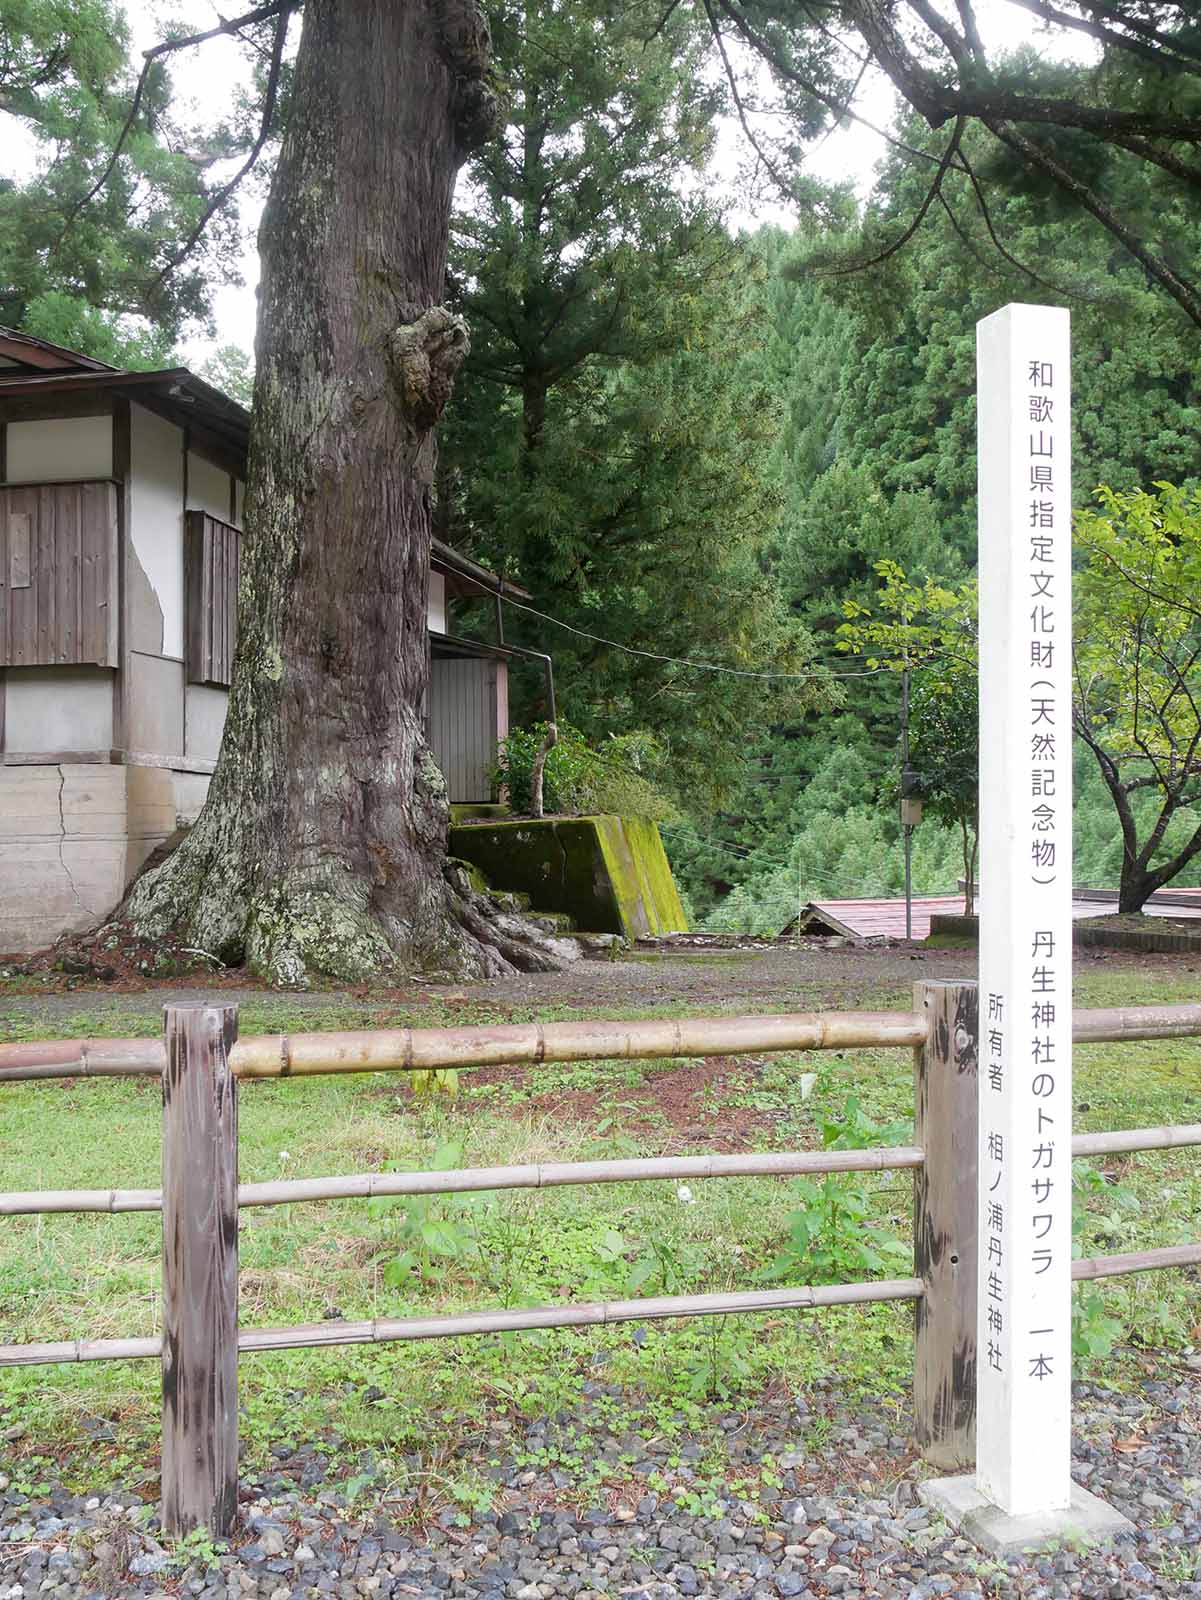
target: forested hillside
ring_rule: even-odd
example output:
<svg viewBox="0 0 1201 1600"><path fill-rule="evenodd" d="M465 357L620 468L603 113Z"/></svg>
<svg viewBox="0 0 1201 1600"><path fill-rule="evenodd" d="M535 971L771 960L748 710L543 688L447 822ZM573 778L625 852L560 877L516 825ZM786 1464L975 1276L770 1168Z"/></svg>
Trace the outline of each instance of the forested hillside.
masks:
<svg viewBox="0 0 1201 1600"><path fill-rule="evenodd" d="M913 215L922 191L910 163L886 162L873 200L859 226L837 233L762 234L750 241L767 265L762 359L771 362L785 420L769 465L783 500L771 567L780 592L828 651L850 600L871 606L879 560L895 561L914 579L961 580L975 569L975 322L1011 299L1070 305L1074 322L1074 502L1087 506L1099 484L1128 490L1166 480L1185 486L1201 477L1201 354L1194 329L1090 220L1062 210L1048 193L1000 182L989 185L987 219L975 207L966 181L952 189L903 251L874 267L844 274L844 266L871 255ZM843 712L775 725L756 741L750 773L736 803L694 829L707 846L675 841L678 868L712 927L769 930L787 920L799 897L896 891L903 883L896 794L900 690L895 674L848 683ZM1123 853L1117 817L1092 760L1082 749L1076 764L1076 883L1116 886ZM914 834L914 883L927 892L953 892L963 870L952 832L927 822ZM1154 216L1182 254L1196 252L1201 221L1195 207ZM1175 817L1163 849L1175 848L1200 820L1193 811ZM1150 224L1158 199L1150 184L1138 205ZM909 117L898 130L905 141L922 142L917 119ZM1177 880L1198 882L1195 862Z"/></svg>
<svg viewBox="0 0 1201 1600"><path fill-rule="evenodd" d="M456 257L467 317L481 329L442 444L448 534L530 585L540 610L613 644L569 634L532 615L516 619L515 636L556 653L564 713L595 742L644 729L654 776L681 810L663 831L695 913L715 928L775 931L808 897L898 891L903 881L896 799L900 679L839 647L847 602L871 605L878 561L895 561L915 580L961 581L973 572L975 541L975 321L1010 300L1051 300L1072 307L1075 351L1075 498L1083 506L1101 483L1124 489L1201 476L1198 331L1094 221L1002 165L981 136L964 138L972 175L957 174L904 249L871 266L919 208L928 177L903 153L884 162L868 206L827 191L796 229L731 233L716 205L685 199L677 162L683 149L699 169L708 150L695 119L685 142L675 130L699 111L687 56L697 37L682 13L658 40L654 73L613 34L581 97L568 49L581 17L557 11L542 24L561 31L553 70L531 6L510 70L520 86L504 145L481 155ZM1086 751L1077 763L1076 882L1116 885L1124 848L1113 805ZM1182 255L1201 243L1196 206L1167 206L1153 177L1123 173L1127 201ZM925 892L953 892L964 868L956 830L929 819L914 834L914 884ZM1162 849L1177 848L1199 820L1187 806L1173 818ZM937 148L912 114L895 131L906 148ZM625 123L626 143L588 134L609 120ZM675 141L670 177L655 167L665 141ZM1013 69L1037 81L1044 69L1028 54ZM683 661L765 673L741 679ZM668 663L622 652L621 645L683 659ZM771 677L813 664L812 682ZM532 679L526 716L545 715Z"/></svg>
<svg viewBox="0 0 1201 1600"><path fill-rule="evenodd" d="M913 586L957 591L973 575L975 532L975 322L1009 300L1064 303L1074 314L1075 505L1090 507L1100 486L1125 492L1201 482L1200 334L1186 271L1201 250L1201 216L1188 129L1201 95L1201 46L1183 8L1076 9L1094 50L1072 66L1031 48L992 61L994 103L976 106L972 85L934 89L874 33L868 7L841 7L842 38L768 8L590 0L500 0L493 7L489 124L474 130L451 217L447 304L470 328L470 350L441 421L432 500L433 531L532 591L532 609L507 608L507 638L554 654L560 718L661 793L669 851L696 916L712 927L775 931L805 898L898 890L901 880L897 795L900 683L896 659L865 641L887 561ZM290 116L286 9L240 19L253 74L240 104L198 147L174 114L167 58L150 61L138 90L120 14L92 0L55 12L35 4L19 13L1 113L22 123L41 159L0 186L0 320L132 365L167 363L180 333L205 325L214 285L230 275L238 159L270 163ZM1180 599L1171 710L1130 806L1153 865L1178 852L1201 822L1192 794L1198 745L1186 727L1197 619ZM846 37L888 62L902 94L869 198L805 175L804 148L854 97ZM1129 685L1115 669L1091 714L1100 744L1077 755L1076 882L1115 884L1126 846L1101 746L1118 732ZM915 887L950 892L964 869L958 831L929 815L914 836ZM766 139L740 77L751 57L767 64L788 118ZM915 741L932 752L935 660L914 657ZM1177 505L1178 597L1188 592L1201 526L1185 497ZM540 674L514 672L515 719L532 727L549 714ZM214 380L249 396L246 359L227 347L209 368ZM790 226L747 227L760 200L788 195ZM1114 538L1134 538L1149 501L1114 510ZM1154 823L1161 774L1183 775L1161 827ZM984 48L947 25L938 36L957 61ZM484 609L463 624L490 637L494 618Z"/></svg>

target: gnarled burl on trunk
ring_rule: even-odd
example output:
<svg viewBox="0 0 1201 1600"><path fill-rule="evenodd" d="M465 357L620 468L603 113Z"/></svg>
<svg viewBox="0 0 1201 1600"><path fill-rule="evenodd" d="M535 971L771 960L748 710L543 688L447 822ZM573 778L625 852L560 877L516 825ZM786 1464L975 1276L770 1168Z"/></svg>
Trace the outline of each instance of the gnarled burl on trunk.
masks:
<svg viewBox="0 0 1201 1600"><path fill-rule="evenodd" d="M350 979L399 970L434 970L466 975L559 964L563 947L516 918L497 915L444 860L449 808L443 779L423 739L421 717L427 674L426 605L436 424L468 346L466 326L441 306L456 168L492 121L488 28L475 0L306 0L286 134L260 233L262 269L237 655L223 745L206 806L178 852L135 885L120 914L141 936L172 938L293 985L315 971Z"/></svg>

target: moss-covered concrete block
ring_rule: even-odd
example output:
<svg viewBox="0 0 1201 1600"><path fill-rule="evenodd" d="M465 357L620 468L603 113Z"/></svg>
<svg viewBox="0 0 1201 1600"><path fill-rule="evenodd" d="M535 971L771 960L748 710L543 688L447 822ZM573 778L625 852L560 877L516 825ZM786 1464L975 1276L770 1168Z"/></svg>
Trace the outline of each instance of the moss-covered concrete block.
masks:
<svg viewBox="0 0 1201 1600"><path fill-rule="evenodd" d="M452 855L477 865L494 887L527 893L536 910L566 913L581 930L617 933L632 938L684 930L687 922L655 822L644 819L604 815L593 817L474 822L451 826L449 846Z"/></svg>
<svg viewBox="0 0 1201 1600"><path fill-rule="evenodd" d="M510 809L507 804L478 802L452 802L450 806L451 822L452 826L465 821L476 819L502 819L510 816Z"/></svg>

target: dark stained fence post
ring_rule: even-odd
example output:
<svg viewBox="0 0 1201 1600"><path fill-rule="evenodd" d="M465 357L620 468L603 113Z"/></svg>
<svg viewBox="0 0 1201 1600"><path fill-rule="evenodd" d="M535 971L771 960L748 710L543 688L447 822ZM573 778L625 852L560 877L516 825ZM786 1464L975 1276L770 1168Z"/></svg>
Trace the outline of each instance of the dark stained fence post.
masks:
<svg viewBox="0 0 1201 1600"><path fill-rule="evenodd" d="M925 1291L916 1308L914 1399L916 1437L925 1459L941 1468L961 1470L975 1466L978 1227L977 1174L977 1068L978 1000L976 983L919 982L914 986L915 1009L929 1020L928 1042L915 1052L915 1143L925 1151L925 1166L915 1171L914 1247L916 1276L922 1279Z"/></svg>
<svg viewBox="0 0 1201 1600"><path fill-rule="evenodd" d="M164 1006L165 1069L163 1078L162 1185L163 1256L162 1261L162 1524L165 1535L176 1538L199 1526L215 1536L228 1536L233 1528L237 1502L237 1376L238 1220L237 1085L228 1056L237 1036L237 1007L231 1004Z"/></svg>

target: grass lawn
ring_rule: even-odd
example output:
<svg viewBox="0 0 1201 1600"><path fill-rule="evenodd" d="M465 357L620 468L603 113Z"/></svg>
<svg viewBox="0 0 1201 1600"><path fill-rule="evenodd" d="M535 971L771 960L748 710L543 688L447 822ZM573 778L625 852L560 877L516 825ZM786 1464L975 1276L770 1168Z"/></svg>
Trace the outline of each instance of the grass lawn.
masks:
<svg viewBox="0 0 1201 1600"><path fill-rule="evenodd" d="M599 1186L415 1201L339 1202L246 1210L241 1217L241 1321L253 1325L748 1287L787 1250L797 1212L822 1222L816 1241L786 1264L792 1282L909 1274L911 1180L899 1172L806 1185L793 1180L707 1180L680 1195L673 1183ZM263 1466L273 1450L315 1441L353 1476L370 1450L395 1480L420 1456L443 1499L471 1501L488 1493L478 1465L454 1454L489 1419L569 1411L585 1385L621 1385L614 1429L674 1437L698 1427L710 1402L743 1406L768 1387L798 1387L834 1371L865 1392L905 1394L912 1353L910 1307L876 1307L246 1356L240 1372L247 1465ZM708 1063L582 1063L460 1073L457 1098L415 1099L398 1076L379 1075L249 1083L241 1089L240 1173L244 1181L406 1167L821 1146L824 1126L854 1126L850 1138L863 1145L911 1138L912 1065L908 1051L859 1051ZM158 1331L158 1216L8 1218L0 1229L0 1343ZM157 1462L158 1364L119 1362L0 1370L0 1440L6 1473L32 1491L50 1471L73 1483L153 1484ZM157 1186L160 1100L154 1082L98 1079L0 1087L0 1189ZM1201 1151L1178 1151L1076 1164L1084 1254L1196 1240L1201 1234ZM1201 1343L1197 1273L1162 1272L1088 1286L1077 1372L1090 1380L1131 1384L1159 1369L1180 1346ZM1074 1088L1078 1130L1201 1120L1201 1040L1079 1047ZM242 1007L242 1032L489 1020L482 1005L446 1011L436 996L410 1006L335 996L302 1006L267 995ZM0 991L0 1037L154 1033L154 1014L115 995L48 1025ZM1079 971L1077 1005L1145 1004L1195 998L1196 976L1183 967ZM559 1446L562 1467L586 1493L601 1467ZM907 1002L901 987L866 988L856 1003L887 1008ZM550 1019L564 1008L529 1005L524 1014Z"/></svg>

